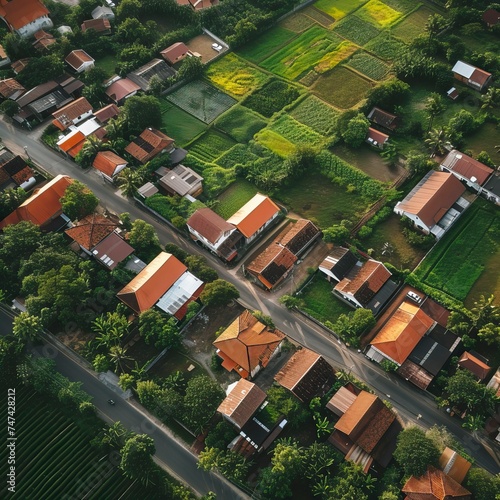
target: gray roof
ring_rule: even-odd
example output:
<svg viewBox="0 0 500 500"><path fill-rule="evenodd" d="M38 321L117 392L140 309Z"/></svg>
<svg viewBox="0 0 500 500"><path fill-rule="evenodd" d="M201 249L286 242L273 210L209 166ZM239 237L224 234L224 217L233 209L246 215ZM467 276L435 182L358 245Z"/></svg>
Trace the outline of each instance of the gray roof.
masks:
<svg viewBox="0 0 500 500"><path fill-rule="evenodd" d="M147 91L149 88L149 82L153 76L157 75L162 81L175 75L175 70L166 64L168 63L160 59L156 58L134 71L128 74L127 77L135 83L140 86L143 91Z"/></svg>
<svg viewBox="0 0 500 500"><path fill-rule="evenodd" d="M203 177L202 177L191 169L182 165L177 165L159 180L160 185L168 190L173 190L181 196L188 194L191 189L197 184L203 180Z"/></svg>

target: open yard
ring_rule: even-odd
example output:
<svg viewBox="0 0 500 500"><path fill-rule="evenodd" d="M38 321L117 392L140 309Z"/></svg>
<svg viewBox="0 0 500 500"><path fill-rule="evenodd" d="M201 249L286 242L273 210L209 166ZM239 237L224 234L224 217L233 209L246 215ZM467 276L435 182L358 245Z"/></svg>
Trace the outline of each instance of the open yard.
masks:
<svg viewBox="0 0 500 500"><path fill-rule="evenodd" d="M473 152L474 157L478 155L482 151L486 151L490 156L494 163L498 165L500 162L500 151L495 150L495 146L499 144L500 140L500 126L492 123L484 123L481 127L475 134L467 138L465 146Z"/></svg>
<svg viewBox="0 0 500 500"><path fill-rule="evenodd" d="M328 135L332 132L336 118L338 114L335 110L320 99L314 95L310 95L291 110L289 114L298 121L311 128L322 135Z"/></svg>
<svg viewBox="0 0 500 500"><path fill-rule="evenodd" d="M207 63L219 55L219 53L212 48L212 44L216 41L213 38L205 34L201 34L193 38L185 43L191 52L200 54L202 63ZM224 47L223 51L227 50Z"/></svg>
<svg viewBox="0 0 500 500"><path fill-rule="evenodd" d="M364 4L367 0L319 0L314 4L317 9L321 10L326 13L334 19L338 20L346 16L350 12Z"/></svg>
<svg viewBox="0 0 500 500"><path fill-rule="evenodd" d="M241 105L237 105L228 111L217 120L216 125L218 128L225 132L237 141L243 143L250 141L256 133L267 125L267 122L260 116L254 113L249 109Z"/></svg>
<svg viewBox="0 0 500 500"><path fill-rule="evenodd" d="M213 121L238 101L205 82L200 80L196 80L187 84L167 96L167 100L176 105L196 118L207 124Z"/></svg>
<svg viewBox="0 0 500 500"><path fill-rule="evenodd" d="M445 292L461 301L465 300L474 284L484 272L486 268L492 269L495 261L497 281L490 284L496 289L492 290L482 289L481 293L499 293L498 284L498 262L500 262L500 245L498 241L498 234L500 234L500 213L491 203L479 198L462 216L445 236L438 243L419 268L415 271L415 275L427 285Z"/></svg>
<svg viewBox="0 0 500 500"><path fill-rule="evenodd" d="M205 124L166 100L167 99L161 98L160 101L162 116L162 131L171 137L175 139L177 145L182 146L184 145L207 129Z"/></svg>
<svg viewBox="0 0 500 500"><path fill-rule="evenodd" d="M217 213L222 217L226 219L230 217L235 213L257 193L258 191L257 187L251 183L243 179L239 179L235 182L218 197L219 203L215 205L214 210Z"/></svg>
<svg viewBox="0 0 500 500"><path fill-rule="evenodd" d="M393 35L407 43L412 41L417 36L422 33L429 16L435 12L424 6L422 6L414 12L410 14L403 20L396 25L392 30Z"/></svg>
<svg viewBox="0 0 500 500"><path fill-rule="evenodd" d="M190 153L195 155L204 161L210 163L236 144L229 136L215 130L210 129L193 143L189 145L189 149Z"/></svg>
<svg viewBox="0 0 500 500"><path fill-rule="evenodd" d="M101 69L105 72L108 77L111 77L115 73L115 69L117 65L118 61L118 57L116 55L110 54L95 60L95 67Z"/></svg>
<svg viewBox="0 0 500 500"><path fill-rule="evenodd" d="M268 57L277 50L297 35L292 31L280 26L276 26L267 31L256 39L237 50L238 54L251 62L258 63Z"/></svg>

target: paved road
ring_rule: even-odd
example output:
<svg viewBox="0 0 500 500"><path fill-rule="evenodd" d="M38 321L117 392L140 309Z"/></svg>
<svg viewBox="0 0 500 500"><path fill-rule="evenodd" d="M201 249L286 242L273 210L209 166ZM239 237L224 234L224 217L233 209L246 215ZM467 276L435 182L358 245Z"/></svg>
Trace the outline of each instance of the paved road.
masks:
<svg viewBox="0 0 500 500"><path fill-rule="evenodd" d="M175 243L191 253L204 255L222 278L232 282L239 290L242 303L252 309L258 309L271 316L276 326L300 343L320 353L337 366L347 369L371 386L382 397L391 401L394 407L405 420L428 427L434 424L445 425L463 445L468 453L475 457L478 464L493 473L500 472L499 460L491 457L495 453L477 437L462 429L458 421L448 416L444 411L438 410L433 400L410 384L394 376L386 374L362 355L329 337L322 328L298 314L288 311L277 303L273 295L253 286L249 282L239 279L235 270L229 270L216 258L193 243L181 237L175 232L138 207L135 203L123 197L108 184L104 183L94 171L82 171L74 162L64 159L37 141L38 131L28 133L0 121L0 135L6 145L16 152L23 154L23 146L27 146L30 156L54 175L59 174L67 174L87 184L100 199L103 205L118 213L129 212L133 218L141 218L154 226L158 233L161 243Z"/></svg>

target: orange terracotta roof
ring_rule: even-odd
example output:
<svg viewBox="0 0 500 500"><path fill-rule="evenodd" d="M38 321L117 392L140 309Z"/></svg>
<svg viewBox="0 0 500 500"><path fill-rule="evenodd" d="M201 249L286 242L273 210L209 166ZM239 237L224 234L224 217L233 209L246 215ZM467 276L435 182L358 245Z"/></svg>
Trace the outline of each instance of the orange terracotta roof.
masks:
<svg viewBox="0 0 500 500"><path fill-rule="evenodd" d="M217 409L218 412L226 416L240 428L244 426L247 421L252 417L266 399L266 393L253 383L242 378L235 384Z"/></svg>
<svg viewBox="0 0 500 500"><path fill-rule="evenodd" d="M211 243L213 244L226 232L235 229L233 225L227 222L221 217L208 207L204 207L197 210L187 221L187 225L204 237Z"/></svg>
<svg viewBox="0 0 500 500"><path fill-rule="evenodd" d="M177 42L164 49L160 53L165 60L170 63L173 64L185 58L190 51L188 47L182 42Z"/></svg>
<svg viewBox="0 0 500 500"><path fill-rule="evenodd" d="M425 312L416 305L412 303L404 301L379 331L376 337L372 341L370 344L399 364L403 363L424 335L432 326L434 322Z"/></svg>
<svg viewBox="0 0 500 500"><path fill-rule="evenodd" d="M68 139L58 144L58 146L62 151L67 152L72 148L80 143L85 141L85 135L81 132L79 131L74 134L70 134L68 135Z"/></svg>
<svg viewBox="0 0 500 500"><path fill-rule="evenodd" d="M75 223L73 227L65 231L65 233L82 247L90 251L94 247L117 228L118 226L104 216L94 213Z"/></svg>
<svg viewBox="0 0 500 500"><path fill-rule="evenodd" d="M54 119L53 123L61 130L65 130L74 123L75 119L93 110L92 106L85 97L80 97L74 101L54 112L52 115Z"/></svg>
<svg viewBox="0 0 500 500"><path fill-rule="evenodd" d="M129 283L117 294L118 298L138 314L153 307L158 301L184 273L188 268L174 256L166 252L162 252L149 264Z"/></svg>
<svg viewBox="0 0 500 500"><path fill-rule="evenodd" d="M268 221L280 211L279 207L268 197L262 194L258 193L232 216L228 220L228 222L235 225L246 238L250 238L252 236Z"/></svg>
<svg viewBox="0 0 500 500"><path fill-rule="evenodd" d="M93 163L93 167L107 175L109 177L113 177L118 166L125 164L125 166L128 162L111 151L99 151L96 156Z"/></svg>
<svg viewBox="0 0 500 500"><path fill-rule="evenodd" d="M468 370L481 380L485 379L491 369L491 367L473 355L468 352L464 352L460 359L458 363L459 366Z"/></svg>
<svg viewBox="0 0 500 500"><path fill-rule="evenodd" d="M383 133L371 127L369 127L367 137L380 144L384 144L389 138L389 135Z"/></svg>
<svg viewBox="0 0 500 500"><path fill-rule="evenodd" d="M152 128L147 128L133 141L124 150L143 164L148 161L165 149L173 145L174 140L162 132Z"/></svg>
<svg viewBox="0 0 500 500"><path fill-rule="evenodd" d="M94 62L94 59L87 53L81 49L77 49L79 50L74 50L65 58L65 62L69 64L73 69L77 70L86 62Z"/></svg>
<svg viewBox="0 0 500 500"><path fill-rule="evenodd" d="M108 97L109 97L116 102L119 102L128 96L135 93L141 89L141 87L128 78L121 78L110 85L105 91Z"/></svg>
<svg viewBox="0 0 500 500"><path fill-rule="evenodd" d="M442 471L458 483L461 484L465 477L471 466L471 463L456 452L448 447L446 447L439 460L439 466Z"/></svg>
<svg viewBox="0 0 500 500"><path fill-rule="evenodd" d="M266 288L271 289L280 283L286 274L293 266L297 260L297 257L285 247L272 243L259 254L256 259L247 265L246 270L253 274L263 283Z"/></svg>
<svg viewBox="0 0 500 500"><path fill-rule="evenodd" d="M409 500L471 500L471 493L442 471L431 466L429 466L427 471L420 477L411 476L402 489Z"/></svg>
<svg viewBox="0 0 500 500"><path fill-rule="evenodd" d="M244 311L216 340L213 344L217 349L220 349L224 359L228 359L235 363L235 368L240 367L250 374L259 364L264 368L268 363L270 358L285 337L283 333L278 330L271 331L265 325L260 322L248 311Z"/></svg>
<svg viewBox="0 0 500 500"><path fill-rule="evenodd" d="M310 220L304 219L299 219L298 221L288 226L286 231L276 239L276 242L290 250L295 255L299 254L304 247L320 233L319 228L314 225Z"/></svg>
<svg viewBox="0 0 500 500"><path fill-rule="evenodd" d="M483 70L479 68L475 68L475 69L470 78L470 80L475 82L481 86L483 86L486 82L492 75L492 74Z"/></svg>
<svg viewBox="0 0 500 500"><path fill-rule="evenodd" d="M9 79L0 80L0 95L6 99L12 96L17 93L20 95L26 91L26 90L18 81L13 78L7 78Z"/></svg>
<svg viewBox="0 0 500 500"><path fill-rule="evenodd" d="M12 0L8 2L2 2L0 8L0 15L5 18L8 23L15 29L20 29L39 18L49 14L48 10L40 0Z"/></svg>
<svg viewBox="0 0 500 500"><path fill-rule="evenodd" d="M82 32L84 32L91 29L97 32L103 32L107 31L111 29L111 25L109 20L105 18L100 18L96 19L86 20L82 23L81 28Z"/></svg>
<svg viewBox="0 0 500 500"><path fill-rule="evenodd" d="M11 67L16 74L17 74L24 70L27 66L31 58L26 58L15 61L11 65Z"/></svg>
<svg viewBox="0 0 500 500"><path fill-rule="evenodd" d="M274 378L274 380L282 386L292 391L308 372L318 361L322 357L319 354L306 348L302 348L294 354L284 367L278 372Z"/></svg>
<svg viewBox="0 0 500 500"><path fill-rule="evenodd" d="M82 141L76 144L70 148L67 152L67 153L71 158L75 158L82 149L84 145L85 141L86 140L82 140Z"/></svg>
<svg viewBox="0 0 500 500"><path fill-rule="evenodd" d="M55 216L60 214L62 210L60 200L66 189L73 181L69 176L59 175L39 189L35 190L33 195L30 197L0 223L0 229L10 224L15 224L21 221L30 221L37 225L41 226L49 221Z"/></svg>

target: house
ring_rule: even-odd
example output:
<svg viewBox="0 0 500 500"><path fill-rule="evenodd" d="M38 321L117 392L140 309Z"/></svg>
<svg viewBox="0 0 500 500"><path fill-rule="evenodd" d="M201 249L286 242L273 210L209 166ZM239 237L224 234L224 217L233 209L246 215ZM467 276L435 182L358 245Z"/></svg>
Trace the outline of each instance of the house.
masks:
<svg viewBox="0 0 500 500"><path fill-rule="evenodd" d="M448 447L446 447L441 455L439 459L439 467L447 476L451 478L459 484L462 483L472 464L455 451Z"/></svg>
<svg viewBox="0 0 500 500"><path fill-rule="evenodd" d="M411 476L402 488L402 492L406 495L406 500L421 500L425 498L427 500L472 500L472 494L444 472L429 465L427 470L422 476L418 477Z"/></svg>
<svg viewBox="0 0 500 500"><path fill-rule="evenodd" d="M81 28L83 33L88 30L92 30L98 33L103 35L107 35L111 34L111 25L109 19L105 18L98 18L96 19L86 20L82 23Z"/></svg>
<svg viewBox="0 0 500 500"><path fill-rule="evenodd" d="M226 397L219 406L217 410L224 418L240 430L253 416L262 405L267 397L266 393L255 384L245 379L241 378L240 380L229 385L226 393Z"/></svg>
<svg viewBox="0 0 500 500"><path fill-rule="evenodd" d="M175 76L175 70L166 64L166 62L160 59L156 58L134 71L128 74L127 78L131 80L139 86L145 92L149 90L149 83L153 76L157 76L162 81Z"/></svg>
<svg viewBox="0 0 500 500"><path fill-rule="evenodd" d="M489 372L490 372L491 368L487 363L480 359L478 354L474 355L467 351L463 353L458 362L458 366L469 371L478 379L482 381L487 377Z"/></svg>
<svg viewBox="0 0 500 500"><path fill-rule="evenodd" d="M155 306L180 320L186 315L188 304L198 298L204 287L203 282L190 273L185 265L174 256L166 252L162 252L150 263L130 282L117 294L117 298L131 308L137 315Z"/></svg>
<svg viewBox="0 0 500 500"><path fill-rule="evenodd" d="M328 440L332 445L344 454L346 459L360 465L365 473L377 464L382 467L386 467L392 458L392 454L396 447L396 437L401 428L395 414L375 395L363 390L361 391L352 385L335 393L328 403L326 408L333 409L334 413L342 415L335 424L334 429ZM350 391L350 396L346 397Z"/></svg>
<svg viewBox="0 0 500 500"><path fill-rule="evenodd" d="M58 175L53 179L42 187L34 191L32 195L7 217L0 221L0 230L11 224L16 224L22 221L30 221L39 226L44 231L60 229L69 223L69 219L63 214L60 199L64 194L66 189L73 181L69 176L63 175Z"/></svg>
<svg viewBox="0 0 500 500"><path fill-rule="evenodd" d="M346 277L349 272L356 264L358 260L354 253L347 249L342 247L335 247L331 253L323 261L319 266L319 271L323 272L327 277L328 281L334 281L339 282Z"/></svg>
<svg viewBox="0 0 500 500"><path fill-rule="evenodd" d="M259 321L247 310L242 313L213 343L218 356L223 359L222 366L229 371L233 370L245 379L251 379L275 357L280 351L285 335L277 329L273 330Z"/></svg>
<svg viewBox="0 0 500 500"><path fill-rule="evenodd" d="M5 23L10 31L17 34L21 37L26 38L31 36L40 29L45 28L49 29L53 27L53 23L49 16L49 11L44 5L41 0L0 0L0 17Z"/></svg>
<svg viewBox="0 0 500 500"><path fill-rule="evenodd" d="M221 217L208 207L197 209L187 221L187 227L191 237L194 241L198 242L219 256L227 261L233 260L237 255L236 247L242 236L236 228Z"/></svg>
<svg viewBox="0 0 500 500"><path fill-rule="evenodd" d="M287 389L302 402L307 403L316 396L323 396L330 388L335 378L335 372L331 365L319 354L306 348L301 348L294 354L283 368L278 372L274 378L275 382Z"/></svg>
<svg viewBox="0 0 500 500"><path fill-rule="evenodd" d="M183 165L177 165L170 170L163 176L159 179L158 184L171 196L177 195L182 196L189 195L193 197L199 196L203 190L202 184L203 178L192 169Z"/></svg>
<svg viewBox="0 0 500 500"><path fill-rule="evenodd" d="M120 114L120 110L116 104L110 104L94 112L94 116L97 121L102 125L106 125L110 120L115 118Z"/></svg>
<svg viewBox="0 0 500 500"><path fill-rule="evenodd" d="M389 141L389 136L371 127L369 127L367 135L365 142L380 149L384 149L385 145Z"/></svg>
<svg viewBox="0 0 500 500"><path fill-rule="evenodd" d="M151 182L147 182L147 183L137 189L137 193L143 198L148 198L159 192L159 189Z"/></svg>
<svg viewBox="0 0 500 500"><path fill-rule="evenodd" d="M317 226L309 220L305 219L299 219L298 221L289 225L282 234L279 235L275 241L276 244L288 249L293 254L298 257L299 257L319 239L321 235L321 232Z"/></svg>
<svg viewBox="0 0 500 500"><path fill-rule="evenodd" d="M92 250L92 256L102 265L107 269L112 270L119 264L129 257L134 252L134 248L129 245L115 230L98 243Z"/></svg>
<svg viewBox="0 0 500 500"><path fill-rule="evenodd" d="M55 44L57 41L54 36L50 33L48 33L42 29L34 33L35 42L33 44L34 47L41 52L47 51L51 45Z"/></svg>
<svg viewBox="0 0 500 500"><path fill-rule="evenodd" d="M93 162L93 167L100 171L103 177L108 181L113 182L118 173L122 170L127 166L128 162L111 151L101 151L97 153L97 154Z"/></svg>
<svg viewBox="0 0 500 500"><path fill-rule="evenodd" d="M267 247L251 262L245 268L246 272L258 280L267 290L271 290L280 284L288 275L292 270L297 258L291 251L276 244L272 244Z"/></svg>
<svg viewBox="0 0 500 500"><path fill-rule="evenodd" d="M481 91L487 88L491 82L492 78L492 74L459 60L452 69L454 78L460 81L470 87L476 90Z"/></svg>
<svg viewBox="0 0 500 500"><path fill-rule="evenodd" d="M73 101L69 104L52 113L53 119L52 124L62 131L68 129L71 125L75 125L86 119L92 115L93 110L92 106L84 96Z"/></svg>
<svg viewBox="0 0 500 500"><path fill-rule="evenodd" d="M174 140L162 132L152 128L147 128L125 148L125 151L141 163L146 163L157 155L162 152L168 152L172 150L174 146Z"/></svg>
<svg viewBox="0 0 500 500"><path fill-rule="evenodd" d="M447 97L454 101L458 98L460 94L458 90L454 87L451 87L447 92Z"/></svg>
<svg viewBox="0 0 500 500"><path fill-rule="evenodd" d="M177 4L181 6L190 6L193 10L197 11L209 8L215 6L219 4L219 0L176 0Z"/></svg>
<svg viewBox="0 0 500 500"><path fill-rule="evenodd" d="M73 130L72 132L58 140L56 144L62 152L66 154L72 158L75 158L79 151L81 150L86 139L86 136L79 130Z"/></svg>
<svg viewBox="0 0 500 500"><path fill-rule="evenodd" d="M459 180L452 173L429 171L402 201L398 202L394 208L396 214L409 218L414 224L416 228L427 234L431 234L439 240L470 204L462 196L466 189Z"/></svg>
<svg viewBox="0 0 500 500"><path fill-rule="evenodd" d="M0 96L4 99L10 99L15 101L27 91L18 81L13 78L8 78L6 79L0 80Z"/></svg>
<svg viewBox="0 0 500 500"><path fill-rule="evenodd" d="M483 13L482 18L483 22L485 23L488 28L493 28L491 27L495 26L500 23L500 12L494 9L488 9Z"/></svg>
<svg viewBox="0 0 500 500"><path fill-rule="evenodd" d="M112 9L106 6L97 6L91 13L92 18L95 19L101 19L114 20L115 16L115 15Z"/></svg>
<svg viewBox="0 0 500 500"><path fill-rule="evenodd" d="M70 75L66 73L62 74L54 79L59 85L62 90L67 94L75 98L80 97L82 91L85 86L83 82Z"/></svg>
<svg viewBox="0 0 500 500"><path fill-rule="evenodd" d="M80 249L84 251L87 255L92 255L91 250L99 243L117 229L117 225L109 219L97 213L93 213L74 223L70 228L65 231L65 234L79 245Z"/></svg>
<svg viewBox="0 0 500 500"><path fill-rule="evenodd" d="M65 58L65 62L75 71L79 73L86 71L94 67L95 60L86 52L81 49L77 49L79 50L74 50Z"/></svg>
<svg viewBox="0 0 500 500"><path fill-rule="evenodd" d="M452 150L446 157L440 165L440 169L445 172L449 172L454 175L470 188L474 190L489 200L500 205L500 182L498 178L497 172L493 169L465 154L456 150Z"/></svg>
<svg viewBox="0 0 500 500"><path fill-rule="evenodd" d="M244 235L246 244L248 244L253 241L260 234L278 217L280 210L278 206L267 196L257 193L254 197L226 221L234 225Z"/></svg>
<svg viewBox="0 0 500 500"><path fill-rule="evenodd" d="M25 58L12 62L11 67L16 75L20 73L22 71L27 67L28 63L31 58Z"/></svg>
<svg viewBox="0 0 500 500"><path fill-rule="evenodd" d="M369 121L386 129L392 131L396 129L398 117L395 115L387 112L377 107L373 107L367 117Z"/></svg>
<svg viewBox="0 0 500 500"><path fill-rule="evenodd" d="M164 49L160 52L161 56L170 64L173 65L181 61L186 57L192 54L189 48L185 44L181 42L177 42Z"/></svg>
<svg viewBox="0 0 500 500"><path fill-rule="evenodd" d="M21 156L14 156L5 162L2 161L0 165L0 191L10 188L22 187L26 191L36 184L35 174L33 170Z"/></svg>
<svg viewBox="0 0 500 500"><path fill-rule="evenodd" d="M122 105L126 99L135 95L141 90L141 87L129 79L127 78L119 78L111 83L105 90L106 95L117 105Z"/></svg>

